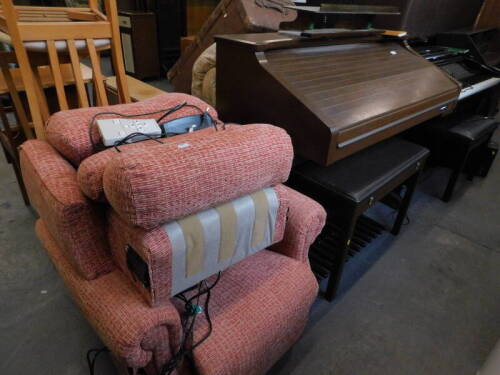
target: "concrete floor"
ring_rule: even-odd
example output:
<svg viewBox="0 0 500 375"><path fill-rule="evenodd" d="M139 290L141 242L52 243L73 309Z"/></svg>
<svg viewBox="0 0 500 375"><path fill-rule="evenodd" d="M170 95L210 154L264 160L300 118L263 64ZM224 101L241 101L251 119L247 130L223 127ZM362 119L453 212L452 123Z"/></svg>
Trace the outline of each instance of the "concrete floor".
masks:
<svg viewBox="0 0 500 375"><path fill-rule="evenodd" d="M348 375L474 375L500 336L500 164L498 160L487 179L477 179L472 183L463 181L453 201L446 205L437 198L445 174L439 169L427 174L416 195L410 211L411 221L397 238L385 234L348 264L338 299L332 305L318 298L312 309L310 323L301 339L270 372L274 375L289 374ZM14 175L2 155L0 159L0 333L0 374L43 375L47 374L68 375L88 374L85 359L87 349L101 346L100 341L72 301L34 234L35 216L22 202ZM115 374L109 358L105 354L98 361L97 374ZM371 213L389 223L391 216L384 207L376 206Z"/></svg>

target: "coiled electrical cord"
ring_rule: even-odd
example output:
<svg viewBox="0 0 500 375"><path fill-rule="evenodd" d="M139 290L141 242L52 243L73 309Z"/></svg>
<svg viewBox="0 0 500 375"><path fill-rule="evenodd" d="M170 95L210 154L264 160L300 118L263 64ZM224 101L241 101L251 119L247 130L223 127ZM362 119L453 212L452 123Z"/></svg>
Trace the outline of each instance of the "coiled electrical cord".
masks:
<svg viewBox="0 0 500 375"><path fill-rule="evenodd" d="M184 313L181 319L183 334L179 349L167 363L162 368L159 375L169 375L176 369L185 356L191 356L194 349L200 345L209 337L212 332L212 322L209 313L209 305L211 294L211 290L216 286L219 281L221 276L221 272L219 272L216 279L212 285L207 285L206 281L202 281L198 285L191 288L186 291L175 296L177 298L184 302ZM202 309L208 324L208 332L197 342L188 347L187 344L192 338L197 315L201 313ZM184 294L195 289L197 289L197 293L193 296L188 299ZM200 297L207 294L203 309L199 305ZM196 300L195 304L193 306L193 300Z"/></svg>

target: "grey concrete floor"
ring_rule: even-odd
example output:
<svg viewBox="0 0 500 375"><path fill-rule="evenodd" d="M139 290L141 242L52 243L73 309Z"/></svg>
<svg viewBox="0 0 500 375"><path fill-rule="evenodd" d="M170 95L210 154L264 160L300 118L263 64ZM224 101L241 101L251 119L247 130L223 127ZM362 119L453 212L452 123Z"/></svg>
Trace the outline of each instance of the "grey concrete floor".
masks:
<svg viewBox="0 0 500 375"><path fill-rule="evenodd" d="M270 374L367 375L474 375L500 336L500 164L498 160L487 179L477 179L472 183L463 180L453 202L446 204L437 199L446 174L440 169L427 174L416 195L409 214L411 221L396 238L388 234L381 237L347 264L339 297L331 304L319 298L313 305L310 322L301 339L271 370ZM34 234L35 214L23 205L12 170L1 155L0 163L0 374L43 375L47 374L70 375L88 374L85 358L87 349L101 346L100 341L74 304ZM97 374L115 374L109 359L105 354L98 362ZM383 206L376 206L371 213L389 224L392 216Z"/></svg>

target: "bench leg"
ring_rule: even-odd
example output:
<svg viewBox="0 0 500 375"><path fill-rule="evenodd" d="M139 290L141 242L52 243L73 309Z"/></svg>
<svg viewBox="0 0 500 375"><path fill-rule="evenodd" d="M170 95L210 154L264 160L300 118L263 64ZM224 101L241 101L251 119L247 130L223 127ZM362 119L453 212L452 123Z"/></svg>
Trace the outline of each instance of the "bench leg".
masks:
<svg viewBox="0 0 500 375"><path fill-rule="evenodd" d="M357 217L354 213L343 223L338 223L342 230L340 243L342 244L342 248L338 249L339 253L337 260L333 265L330 270L330 275L328 280L327 289L325 294L325 298L330 302L335 298L340 282L345 264L347 260L349 247L351 238L354 232L354 229L357 221Z"/></svg>
<svg viewBox="0 0 500 375"><path fill-rule="evenodd" d="M417 172L406 181L406 190L403 198L401 202L399 207L397 216L392 229L391 232L394 235L398 235L400 231L405 218L406 218L409 206L417 185L419 177L421 172Z"/></svg>
<svg viewBox="0 0 500 375"><path fill-rule="evenodd" d="M445 191L441 199L445 202L449 202L452 196L459 177L465 167L468 158L471 150L464 150L463 157L452 172L450 177Z"/></svg>

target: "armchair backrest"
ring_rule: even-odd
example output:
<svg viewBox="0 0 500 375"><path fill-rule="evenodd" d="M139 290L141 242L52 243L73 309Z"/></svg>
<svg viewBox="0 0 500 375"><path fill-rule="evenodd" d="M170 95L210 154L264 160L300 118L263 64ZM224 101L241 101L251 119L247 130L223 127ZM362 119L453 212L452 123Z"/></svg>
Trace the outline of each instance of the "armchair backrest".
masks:
<svg viewBox="0 0 500 375"><path fill-rule="evenodd" d="M282 240L288 211L288 201L280 184L288 179L293 157L292 143L285 131L273 126L260 124L241 126L235 125L207 134L205 138L186 138L181 141L144 149L136 149L114 158L106 167L103 180L105 195L112 208L109 218L109 241L115 262L133 281L151 305L158 306L168 302L172 296L245 258Z"/></svg>

